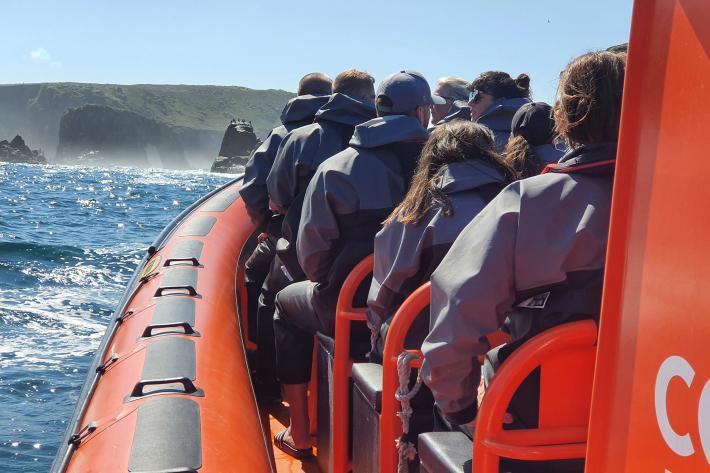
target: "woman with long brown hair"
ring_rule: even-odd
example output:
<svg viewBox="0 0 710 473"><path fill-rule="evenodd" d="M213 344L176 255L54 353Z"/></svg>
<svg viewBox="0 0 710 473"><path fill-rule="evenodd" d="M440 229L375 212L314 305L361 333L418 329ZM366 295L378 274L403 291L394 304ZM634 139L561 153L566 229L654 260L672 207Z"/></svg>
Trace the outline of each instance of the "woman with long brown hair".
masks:
<svg viewBox="0 0 710 473"><path fill-rule="evenodd" d="M515 177L514 171L505 164L502 157L496 151L493 133L484 126L467 121L457 120L436 127L423 149L408 192L402 202L384 222L384 227L375 237L373 278L368 299L368 323L373 333L371 361L381 362L386 333L396 309L415 289L428 280L460 232L483 207ZM413 415L407 440L416 444L417 433L431 430L433 399L430 391L423 386L412 400ZM423 311L409 329L404 346L418 349L429 330L429 311Z"/></svg>
<svg viewBox="0 0 710 473"><path fill-rule="evenodd" d="M455 121L438 126L425 144L409 190L402 202L384 222L384 226L375 239L375 263L373 279L368 299L368 321L378 343L373 347L375 359L381 354L383 339L390 320L397 308L411 292L428 279L464 226L504 187L515 178L515 174L496 151L494 137L490 130L481 125L465 121ZM420 317L411 331L409 343L418 349L428 330L428 318Z"/></svg>
<svg viewBox="0 0 710 473"><path fill-rule="evenodd" d="M592 52L572 60L561 77L555 109L556 129L570 149L548 173L515 182L502 191L462 232L431 278L431 330L422 346L424 357L422 377L433 393L440 412L452 424L469 424L477 414L477 389L481 368L473 360L490 349L482 337L504 325L513 341L487 353L486 379L520 345L542 331L569 321L598 318L599 314L608 231L613 179L625 68L625 56L608 52ZM508 408L515 426L533 427L537 425L539 378L531 377L531 382L517 391ZM572 465L574 471L583 471L583 465ZM545 465L544 471L555 471L552 465Z"/></svg>

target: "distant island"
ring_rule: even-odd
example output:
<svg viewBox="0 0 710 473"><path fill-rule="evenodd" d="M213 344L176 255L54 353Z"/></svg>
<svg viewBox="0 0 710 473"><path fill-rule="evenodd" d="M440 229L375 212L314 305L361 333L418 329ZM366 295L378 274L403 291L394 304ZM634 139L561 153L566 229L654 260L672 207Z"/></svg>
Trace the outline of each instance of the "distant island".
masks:
<svg viewBox="0 0 710 473"><path fill-rule="evenodd" d="M0 85L0 137L20 135L34 146L43 149L49 163L110 165L117 164L174 168L210 168L219 153L223 136L232 117L241 117L250 121L257 137L263 140L270 130L279 124L279 117L284 105L295 94L281 90L256 90L235 86L170 85L126 85L70 83Z"/></svg>

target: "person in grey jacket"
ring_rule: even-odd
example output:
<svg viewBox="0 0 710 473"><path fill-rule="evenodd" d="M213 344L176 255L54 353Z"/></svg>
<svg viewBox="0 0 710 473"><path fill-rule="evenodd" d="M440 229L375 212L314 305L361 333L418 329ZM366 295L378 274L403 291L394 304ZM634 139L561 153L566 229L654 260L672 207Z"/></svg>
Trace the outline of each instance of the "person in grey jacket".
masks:
<svg viewBox="0 0 710 473"><path fill-rule="evenodd" d="M268 204L269 200L266 184L266 180L275 159L277 149L286 135L293 130L312 123L316 113L329 99L332 92L332 80L327 76L321 73L309 73L300 80L296 97L288 101L281 114L281 125L273 129L262 144L256 149L246 164L243 184L239 191L241 197L244 201L249 215L255 225L263 228L268 222L271 215Z"/></svg>
<svg viewBox="0 0 710 473"><path fill-rule="evenodd" d="M599 314L614 168L626 57L608 52L593 52L574 59L562 74L555 111L557 130L571 150L545 174L514 182L489 203L463 231L432 276L431 311L431 329L422 347L424 358L422 377L433 393L439 409L450 423L461 425L471 422L477 414L477 390L481 371L474 359L490 349L483 337L504 325L513 341L487 355L491 371L521 344L542 331L568 321L597 318ZM536 390L521 387L508 408L515 421L533 427L537 421Z"/></svg>
<svg viewBox="0 0 710 473"><path fill-rule="evenodd" d="M280 218L271 214L266 184L266 180L275 158L276 152L282 140L291 131L312 123L318 109L329 100L332 89L332 80L323 73L311 73L304 76L299 82L297 96L288 101L281 114L282 125L273 129L263 143L255 150L246 164L243 184L239 191L251 220L261 234L255 248L245 264L245 284L247 291L249 328L248 337L253 340L273 339L270 314L268 328L265 333L259 333L259 309L265 307L273 307L272 287L281 287L284 276L270 270L275 256L276 237L280 231ZM260 394L278 397L280 390L273 373L273 350L262 349L257 352L256 387Z"/></svg>
<svg viewBox="0 0 710 473"><path fill-rule="evenodd" d="M487 203L515 178L515 173L496 151L493 134L484 126L467 121L460 120L437 126L425 145L410 188L404 200L386 220L383 228L375 237L373 278L368 297L368 324L373 332L373 360L381 360L385 335L392 318L399 306L415 289L428 280L460 232ZM429 317L419 316L410 330L406 343L408 348L419 349L428 331Z"/></svg>
<svg viewBox="0 0 710 473"><path fill-rule="evenodd" d="M351 69L338 75L333 84L333 94L330 99L316 114L314 123L293 131L286 136L279 147L271 170L267 178L267 187L272 205L285 215L281 236L277 244L277 252L289 275L296 280L303 280L302 273L296 254L296 235L301 214L301 208L306 189L317 167L326 159L347 148L356 126L375 117L376 113L374 105L374 78L368 73Z"/></svg>
<svg viewBox="0 0 710 473"><path fill-rule="evenodd" d="M483 124L492 130L495 135L498 152L503 152L510 137L512 119L517 110L523 105L530 102L530 78L525 74L520 74L516 79L512 79L510 75L504 72L494 71L490 71L480 74L468 87L470 92L468 105L471 110L471 120Z"/></svg>
<svg viewBox="0 0 710 473"><path fill-rule="evenodd" d="M468 82L464 79L453 77L442 77L437 82L433 94L434 99L440 98L431 107L431 121L433 126L437 126L455 120L464 120L469 121L471 116L471 112L468 106Z"/></svg>
<svg viewBox="0 0 710 473"><path fill-rule="evenodd" d="M384 220L401 201L407 190L424 142L428 138L429 107L433 102L428 84L421 74L411 71L403 71L386 77L378 88L376 103L379 117L357 126L347 149L329 158L320 165L307 188L297 240L298 259L308 280L291 284L277 295L274 323L277 352L277 370L290 406L291 427L275 436L275 446L294 456L305 456L311 453L307 404L307 384L310 378L314 333L319 332L329 336L334 336L334 314L339 290L350 271L364 257L373 251L374 237Z"/></svg>
<svg viewBox="0 0 710 473"><path fill-rule="evenodd" d="M535 102L524 105L513 115L511 137L507 145L505 154L507 163L514 168L520 178L525 178L537 175L549 164L557 163L567 150L563 143L555 143L556 135L554 131L555 123L552 113L552 107L544 102Z"/></svg>

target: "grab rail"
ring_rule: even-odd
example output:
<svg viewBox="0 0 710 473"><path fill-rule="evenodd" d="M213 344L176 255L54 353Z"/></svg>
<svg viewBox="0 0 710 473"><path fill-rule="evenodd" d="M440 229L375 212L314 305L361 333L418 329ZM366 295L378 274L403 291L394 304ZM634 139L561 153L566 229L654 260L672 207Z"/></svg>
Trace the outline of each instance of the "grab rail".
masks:
<svg viewBox="0 0 710 473"><path fill-rule="evenodd" d="M406 336L411 325L417 317L430 303L430 282L427 282L414 291L402 304L394 315L385 338L383 357L383 370L382 401L380 419L380 437L379 441L380 459L380 472L397 472L398 458L395 442L402 434L401 422L397 416L398 402L395 397L399 382L397 371L397 361L402 352L420 353L420 350L405 350L404 345ZM409 367L420 368L421 362L413 359Z"/></svg>
<svg viewBox="0 0 710 473"><path fill-rule="evenodd" d="M513 352L499 368L487 389L477 415L473 446L473 471L484 473L498 473L500 457L531 461L585 458L593 373L596 352L597 326L592 320L585 320L560 325L535 336ZM513 396L522 382L538 367L541 371L540 382L540 416L537 428L517 430L503 430L503 418Z"/></svg>
<svg viewBox="0 0 710 473"><path fill-rule="evenodd" d="M350 338L352 322L367 322L366 309L353 307L354 297L361 284L373 270L374 262L374 255L369 255L356 265L345 280L340 291L336 307L335 344L333 366L333 436L332 445L333 471L339 473L349 471L351 467L348 458L348 450L350 429L348 409L349 405L349 380L352 374L352 360L350 356Z"/></svg>
<svg viewBox="0 0 710 473"><path fill-rule="evenodd" d="M76 446L71 440L79 428L79 424L85 413L90 399L103 372L97 369L102 363L113 337L121 324L115 322L121 319L140 279L142 270L153 255L161 248L163 244L188 217L205 202L215 195L243 179L243 174L203 196L185 209L165 227L147 250L146 253L137 267L119 302L109 322L107 330L95 354L88 371L87 377L79 396L74 412L65 432L63 440L59 447L49 473L61 473L65 472Z"/></svg>

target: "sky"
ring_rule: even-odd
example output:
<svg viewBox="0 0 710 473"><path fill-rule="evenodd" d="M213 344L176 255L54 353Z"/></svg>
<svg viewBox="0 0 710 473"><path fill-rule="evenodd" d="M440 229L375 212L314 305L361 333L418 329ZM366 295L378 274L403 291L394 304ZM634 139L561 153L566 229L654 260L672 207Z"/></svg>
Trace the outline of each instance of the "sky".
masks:
<svg viewBox="0 0 710 473"><path fill-rule="evenodd" d="M574 57L587 51L603 48L628 41L632 0L436 0L321 0L225 1L199 0L71 0L1 0L3 23L0 33L0 83L71 82L236 85L252 88L295 90L299 77L316 70L334 77L343 70L353 67L370 72L378 81L389 74L406 68L421 71L432 84L441 76L456 76L471 80L486 70L501 70L516 76L522 72L530 74L534 100L553 101L560 71Z"/></svg>

